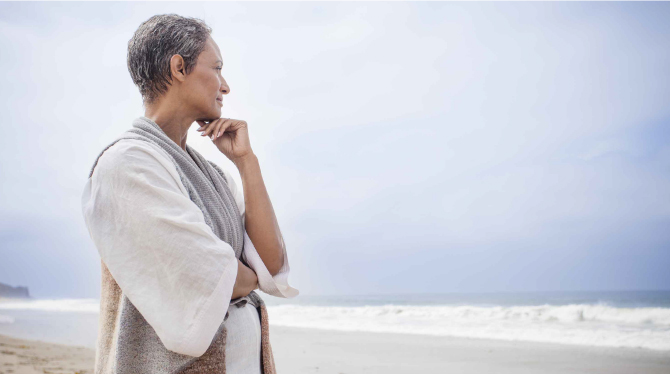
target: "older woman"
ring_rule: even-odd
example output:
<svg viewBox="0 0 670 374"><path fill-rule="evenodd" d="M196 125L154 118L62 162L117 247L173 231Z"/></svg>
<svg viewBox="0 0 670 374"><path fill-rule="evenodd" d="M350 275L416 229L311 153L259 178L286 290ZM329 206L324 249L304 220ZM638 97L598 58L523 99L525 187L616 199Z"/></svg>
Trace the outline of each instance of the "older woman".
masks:
<svg viewBox="0 0 670 374"><path fill-rule="evenodd" d="M221 118L223 96L231 92L222 74L223 61L219 48L211 37L211 29L200 20L170 14L155 16L141 24L128 44L128 69L143 98L145 114L133 121L132 127L103 149L93 165L82 198L82 211L91 236L101 257L102 277L100 319L95 368L95 373L274 373L274 363L268 335L267 311L255 288L279 297L295 297L299 292L288 284L289 265L285 247L270 200L265 188L258 160L250 145L246 121ZM186 143L188 130L194 123L239 170L244 188L243 195L228 172L204 158Z"/></svg>

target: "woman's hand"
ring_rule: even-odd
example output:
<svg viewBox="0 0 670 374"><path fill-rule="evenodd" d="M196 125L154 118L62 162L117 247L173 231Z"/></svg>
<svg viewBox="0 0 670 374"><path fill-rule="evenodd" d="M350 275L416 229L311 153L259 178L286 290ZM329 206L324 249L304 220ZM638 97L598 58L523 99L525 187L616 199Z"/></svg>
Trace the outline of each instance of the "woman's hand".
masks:
<svg viewBox="0 0 670 374"><path fill-rule="evenodd" d="M247 125L246 121L225 118L221 118L208 122L201 120L195 120L201 127L196 131L201 131L202 136L209 136L220 151L234 163L245 156L253 154L250 144Z"/></svg>

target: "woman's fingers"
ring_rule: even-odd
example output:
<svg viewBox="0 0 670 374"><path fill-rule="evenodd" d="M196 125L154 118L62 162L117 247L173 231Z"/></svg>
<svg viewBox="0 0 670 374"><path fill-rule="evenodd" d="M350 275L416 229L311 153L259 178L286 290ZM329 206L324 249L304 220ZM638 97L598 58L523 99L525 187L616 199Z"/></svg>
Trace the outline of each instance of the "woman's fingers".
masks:
<svg viewBox="0 0 670 374"><path fill-rule="evenodd" d="M214 126L214 130L212 134L212 140L214 140L220 136L220 133L223 131L221 130L223 123L223 121L218 121L218 123Z"/></svg>
<svg viewBox="0 0 670 374"><path fill-rule="evenodd" d="M226 119L226 121L224 123L224 127L221 132L221 134L225 133L227 130L233 126L236 120L232 119Z"/></svg>
<svg viewBox="0 0 670 374"><path fill-rule="evenodd" d="M208 124L206 124L206 126L202 134L203 136L207 136L213 139L212 136L212 135L217 124L221 119L218 119L213 121Z"/></svg>
<svg viewBox="0 0 670 374"><path fill-rule="evenodd" d="M220 123L219 123L215 132L215 139L223 135L233 122L233 120L231 119L223 118L225 119L221 119Z"/></svg>
<svg viewBox="0 0 670 374"><path fill-rule="evenodd" d="M230 118L227 118L223 121L221 121L221 127L219 127L219 131L216 136L217 138L222 135L227 130L230 125L228 122L230 121Z"/></svg>
<svg viewBox="0 0 670 374"><path fill-rule="evenodd" d="M210 126L211 122L209 123L204 122L206 121L200 120L196 120L196 122L201 126L196 130L200 132L201 132L201 136L205 136L207 128Z"/></svg>
<svg viewBox="0 0 670 374"><path fill-rule="evenodd" d="M226 131L235 121L231 119L227 118L220 118L215 120L208 123L202 120L195 120L200 126L197 131L202 131L201 136L207 136L214 140L224 134Z"/></svg>
<svg viewBox="0 0 670 374"><path fill-rule="evenodd" d="M211 126L214 121L206 122L203 120L196 120L196 122L201 126L196 130L202 132L201 136L205 136L205 131Z"/></svg>

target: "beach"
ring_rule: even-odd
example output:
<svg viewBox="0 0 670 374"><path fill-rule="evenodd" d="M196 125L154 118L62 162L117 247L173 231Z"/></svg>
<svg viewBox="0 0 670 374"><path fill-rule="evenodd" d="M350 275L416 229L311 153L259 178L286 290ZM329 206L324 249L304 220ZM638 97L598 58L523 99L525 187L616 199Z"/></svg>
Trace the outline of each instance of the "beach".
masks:
<svg viewBox="0 0 670 374"><path fill-rule="evenodd" d="M428 373L566 373L665 373L670 373L670 292L646 292L629 292L403 295L309 296L293 299L266 298L270 320L270 338L278 372L283 374ZM0 373L93 373L100 301L96 299L0 299Z"/></svg>
<svg viewBox="0 0 670 374"><path fill-rule="evenodd" d="M270 326L271 342L278 372L286 374L322 374L381 373L392 374L430 372L439 373L618 373L670 373L670 354L666 351L658 351L646 349L599 347L516 341L384 333L335 331L276 326ZM41 373L92 373L95 351L88 347L72 346L21 339L0 335L0 373L24 374Z"/></svg>
<svg viewBox="0 0 670 374"><path fill-rule="evenodd" d="M83 374L93 373L93 365L95 357L95 351L87 347L73 346L30 340L14 338L4 335L0 335L0 374L30 374L37 373L42 374L46 373L61 374Z"/></svg>
<svg viewBox="0 0 670 374"><path fill-rule="evenodd" d="M382 333L322 331L308 329L273 327L270 332L277 366L281 373L317 373L324 374L355 373L477 373L627 373L670 373L670 353L643 349L576 346L549 343L517 342L483 339Z"/></svg>

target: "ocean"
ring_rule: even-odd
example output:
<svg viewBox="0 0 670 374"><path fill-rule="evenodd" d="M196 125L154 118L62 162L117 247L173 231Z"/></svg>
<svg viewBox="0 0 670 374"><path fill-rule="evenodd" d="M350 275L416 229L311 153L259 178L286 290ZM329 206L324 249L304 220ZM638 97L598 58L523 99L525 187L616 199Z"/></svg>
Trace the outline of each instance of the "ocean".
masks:
<svg viewBox="0 0 670 374"><path fill-rule="evenodd" d="M670 291L603 291L597 292L462 293L409 295L299 296L293 299L281 299L260 293L267 303L271 325L328 330L411 334L557 343L575 345L648 349L670 352ZM23 338L96 348L99 299L38 299L21 301L0 299L0 334Z"/></svg>

